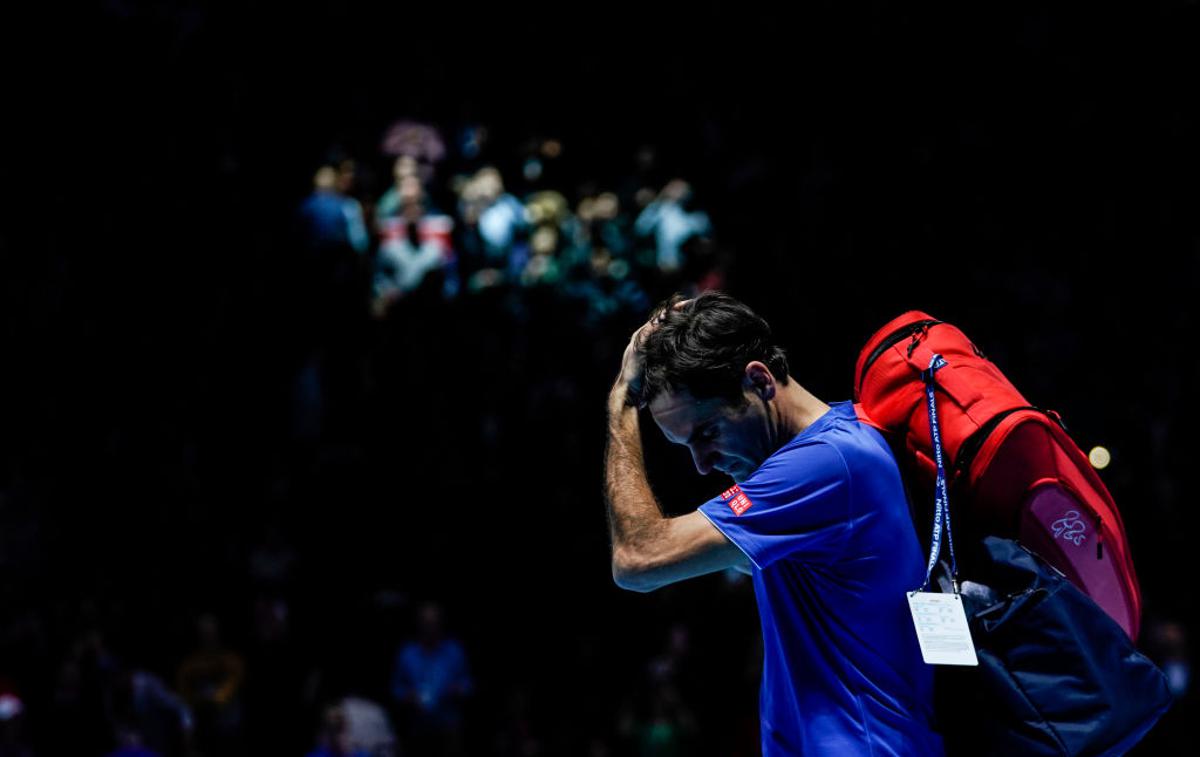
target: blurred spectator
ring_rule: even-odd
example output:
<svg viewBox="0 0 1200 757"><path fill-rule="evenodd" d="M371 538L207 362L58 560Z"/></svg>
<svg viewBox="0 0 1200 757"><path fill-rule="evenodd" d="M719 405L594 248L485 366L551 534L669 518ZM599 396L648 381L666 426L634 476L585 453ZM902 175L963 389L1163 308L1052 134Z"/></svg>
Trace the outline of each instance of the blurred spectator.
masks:
<svg viewBox="0 0 1200 757"><path fill-rule="evenodd" d="M454 224L450 217L430 212L426 204L426 195L418 177L409 175L401 181L399 189L399 207L397 215L379 218L381 240L374 278L375 313L381 316L392 303L426 285L430 290L439 289L443 297L452 297L457 291L454 253L451 244L451 234Z"/></svg>
<svg viewBox="0 0 1200 757"><path fill-rule="evenodd" d="M695 739L699 731L699 725L693 713L684 705L676 687L668 683L658 683L631 693L619 704L616 731L626 746L622 751L644 757L673 757L695 753L698 746Z"/></svg>
<svg viewBox="0 0 1200 757"><path fill-rule="evenodd" d="M626 220L620 211L619 201L615 193L606 192L584 198L579 204L576 215L569 219L571 246L563 256L562 266L567 269L563 290L567 297L585 303L583 325L590 329L596 328L606 319L620 312L641 312L649 308L650 300L634 274L629 255L631 247Z"/></svg>
<svg viewBox="0 0 1200 757"><path fill-rule="evenodd" d="M244 693L246 735L253 749L265 745L282 752L289 744L298 750L307 743L304 737L294 733L295 712L301 706L302 673L305 663L292 638L292 615L289 592L298 561L296 552L278 521L266 524L264 538L251 552L247 568L252 590L250 612L252 634L246 653L247 678Z"/></svg>
<svg viewBox="0 0 1200 757"><path fill-rule="evenodd" d="M565 199L560 193L552 191L542 191L531 196L526 204L525 217L531 229L527 258L523 261L515 259L514 266L520 270L520 281L523 286L552 285L561 281L565 262L562 258L562 254L567 245L563 228L571 216Z"/></svg>
<svg viewBox="0 0 1200 757"><path fill-rule="evenodd" d="M382 150L385 155L410 158L416 174L423 186L428 186L432 180L436 166L446 155L445 145L436 128L424 123L406 120L401 120L392 124L385 133L382 144Z"/></svg>
<svg viewBox="0 0 1200 757"><path fill-rule="evenodd" d="M314 190L301 206L300 211L306 239L311 246L318 248L334 248L347 247L361 254L367 251L369 243L362 207L358 201L347 194L352 187L355 169L353 161L345 160L340 166L324 165L317 170L313 179Z"/></svg>
<svg viewBox="0 0 1200 757"><path fill-rule="evenodd" d="M657 193L654 187L662 186L661 167L657 148L650 144L643 144L638 147L634 154L631 169L617 184L617 193L624 205L637 210L643 209L653 201Z"/></svg>
<svg viewBox="0 0 1200 757"><path fill-rule="evenodd" d="M698 730L698 725L694 716L684 703L675 686L663 684L655 687L651 694L648 717L638 726L636 734L637 753L646 757L674 757L693 753L695 749L694 738Z"/></svg>
<svg viewBox="0 0 1200 757"><path fill-rule="evenodd" d="M1147 612L1140 636L1140 645L1166 676L1168 686L1175 700L1174 704L1159 721L1144 740L1138 744L1134 753L1143 755L1180 754L1188 753L1181 747L1194 741L1195 726L1193 713L1194 699L1191 678L1191 657L1186 626L1177 620L1159 617Z"/></svg>
<svg viewBox="0 0 1200 757"><path fill-rule="evenodd" d="M697 672L691 663L691 632L686 624L679 622L672 625L668 631L666 648L649 662L648 675L651 689L650 718L643 724L640 736L640 752L649 755L687 754L691 752L688 741L697 731L696 718L686 703L686 691L699 693L700 682L696 677Z"/></svg>
<svg viewBox="0 0 1200 757"><path fill-rule="evenodd" d="M23 726L24 714L24 704L21 698L7 685L0 682L0 757L32 757L33 752L25 739Z"/></svg>
<svg viewBox="0 0 1200 757"><path fill-rule="evenodd" d="M292 384L292 432L297 441L313 442L320 436L330 405L344 396L350 383L342 367L350 362L346 351L352 351L359 321L365 315L369 239L361 205L350 194L355 180L356 166L353 160L343 159L337 163L321 166L314 178L314 191L300 208L304 252L284 276L290 276L288 296L295 298L291 322L303 344L306 353Z"/></svg>
<svg viewBox="0 0 1200 757"><path fill-rule="evenodd" d="M690 670L691 633L687 625L683 623L676 623L671 626L668 633L667 644L663 652L651 660L649 667L649 674L652 681L659 683L678 683L685 678Z"/></svg>
<svg viewBox="0 0 1200 757"><path fill-rule="evenodd" d="M444 634L442 609L434 603L427 603L418 610L418 638L402 645L396 655L391 685L392 695L406 717L407 735L417 753L424 754L460 754L462 748L463 702L472 693L473 687L464 650L458 641Z"/></svg>
<svg viewBox="0 0 1200 757"><path fill-rule="evenodd" d="M550 189L560 185L562 168L563 144L560 140L552 138L535 138L527 141L521 151L525 156L522 162L521 174L527 191L541 189Z"/></svg>
<svg viewBox="0 0 1200 757"><path fill-rule="evenodd" d="M615 259L624 259L629 251L631 232L627 218L623 212L618 196L611 191L583 197L576 208L573 246L588 251L599 248L606 249Z"/></svg>
<svg viewBox="0 0 1200 757"><path fill-rule="evenodd" d="M469 280L468 286L473 291L493 286L520 272L513 261L524 261L525 251L521 244L527 226L524 207L518 199L504 191L504 185L499 171L493 167L484 167L460 187L459 215L465 227L460 235L464 248L464 264Z"/></svg>
<svg viewBox="0 0 1200 757"><path fill-rule="evenodd" d="M486 126L472 123L464 126L458 130L456 142L458 152L462 160L468 162L476 160L483 154L489 139L489 132Z"/></svg>
<svg viewBox="0 0 1200 757"><path fill-rule="evenodd" d="M393 182L377 202L375 208L375 216L377 228L384 220L401 215L404 204L402 197L402 188L407 180L415 178L423 189L426 183L422 178L417 160L411 156L403 155L395 159L393 166Z"/></svg>
<svg viewBox="0 0 1200 757"><path fill-rule="evenodd" d="M357 751L365 752L373 757L390 757L396 753L396 737L385 709L376 702L357 696L347 696L341 701L340 708L345 719L346 742L352 752Z"/></svg>
<svg viewBox="0 0 1200 757"><path fill-rule="evenodd" d="M634 224L634 231L640 237L654 237L656 255L655 260L657 266L663 273L674 273L684 266L683 246L686 242L696 236L708 236L712 230L708 215L704 211L692 209L694 194L690 185L681 179L673 179L663 188L658 197L643 209Z"/></svg>
<svg viewBox="0 0 1200 757"><path fill-rule="evenodd" d="M206 613L197 620L198 648L184 659L178 671L178 690L195 714L197 743L205 752L222 753L232 750L240 735L241 721L241 705L240 696L245 667L242 657L222 645L217 617Z"/></svg>
<svg viewBox="0 0 1200 757"><path fill-rule="evenodd" d="M115 682L110 697L110 717L114 725L118 750L113 754L130 755L144 752L162 755L185 755L189 753L193 726L192 714L186 704L157 676L145 670L128 670L121 673Z"/></svg>
<svg viewBox="0 0 1200 757"><path fill-rule="evenodd" d="M316 748L308 753L307 757L372 757L368 751L354 748L351 744L349 730L347 726L345 713L340 704L327 707L324 711Z"/></svg>
<svg viewBox="0 0 1200 757"><path fill-rule="evenodd" d="M51 702L51 719L57 726L49 732L48 752L64 754L94 754L111 746L113 733L111 718L109 687L118 674L119 667L115 658L109 651L101 633L93 628L85 632L71 644L59 667Z"/></svg>
<svg viewBox="0 0 1200 757"><path fill-rule="evenodd" d="M1166 675L1169 688L1177 700L1185 697L1190 690L1191 676L1191 656L1185 627L1178 621L1151 619L1142 635L1149 653Z"/></svg>
<svg viewBox="0 0 1200 757"><path fill-rule="evenodd" d="M398 753L395 735L384 708L372 701L357 697L346 697L336 704L328 707L324 710L317 748L308 753L308 757L391 757Z"/></svg>

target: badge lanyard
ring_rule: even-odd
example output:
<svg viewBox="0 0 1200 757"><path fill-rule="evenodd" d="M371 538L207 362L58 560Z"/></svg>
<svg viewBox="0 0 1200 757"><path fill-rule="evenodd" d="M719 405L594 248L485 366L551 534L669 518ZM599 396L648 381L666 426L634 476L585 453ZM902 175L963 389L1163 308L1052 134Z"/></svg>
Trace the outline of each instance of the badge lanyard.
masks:
<svg viewBox="0 0 1200 757"><path fill-rule="evenodd" d="M922 657L927 664L935 664L977 666L978 662L957 580L957 565L953 546L943 450L935 400L935 373L948 364L940 355L934 354L929 362L929 368L921 373L926 390L930 432L937 466L937 477L935 497L935 513L930 553L924 582L919 589L908 593L908 601ZM924 591L928 586L940 555L943 526L950 555L950 569L953 594L931 593Z"/></svg>
<svg viewBox="0 0 1200 757"><path fill-rule="evenodd" d="M928 368L920 374L925 385L930 432L932 440L937 471L935 494L935 509L931 548L925 579L919 591L924 591L929 585L933 571L940 555L943 525L950 556L951 579L954 589L954 594L958 595L957 567L952 538L950 516L943 451L935 398L935 373L948 364L940 354L933 354Z"/></svg>

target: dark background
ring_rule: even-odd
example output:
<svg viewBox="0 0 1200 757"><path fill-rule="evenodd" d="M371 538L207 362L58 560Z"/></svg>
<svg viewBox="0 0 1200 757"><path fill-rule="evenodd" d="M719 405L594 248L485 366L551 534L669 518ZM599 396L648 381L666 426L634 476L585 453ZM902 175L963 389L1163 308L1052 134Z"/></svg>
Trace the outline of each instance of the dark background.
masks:
<svg viewBox="0 0 1200 757"><path fill-rule="evenodd" d="M869 334L896 314L915 307L962 326L1034 404L1059 409L1080 447L1107 446L1114 463L1102 474L1121 508L1144 594L1148 652L1191 660L1186 638L1197 622L1187 560L1193 546L1195 328L1200 277L1197 163L1197 4L1177 2L1021 8L1006 4L817 3L794 9L744 2L489 6L147 2L113 1L39 10L5 24L4 163L0 236L4 357L0 388L0 680L25 703L20 739L38 754L58 754L54 734L75 725L56 705L62 662L87 634L99 634L116 665L150 670L172 684L203 612L219 617L225 644L246 658L245 709L232 750L270 754L303 753L315 744L321 706L352 690L385 703L394 649L413 634L415 608L435 600L467 652L476 686L467 708L467 753L507 753L503 734L519 721L543 754L625 754L641 743L622 719L654 721L637 697L671 627L688 628L691 683L679 684L695 719L683 752L754 753L757 618L748 586L713 576L643 597L612 586L600 480L605 396L627 337L646 313L621 312L585 333L559 305L534 299L514 313L483 297L399 310L385 323L340 308L298 255L293 215L331 148L352 154L379 191L390 181L378 140L395 118L418 118L447 130L483 123L491 134L489 159L508 177L519 173L521 144L553 136L564 148L555 182L568 199L584 183L615 188L632 175L639 146L658 149L654 181L687 177L713 222L728 291L764 314L790 353L793 376L826 402L850 398L853 361ZM282 538L296 558L285 592L290 614L287 643L263 648L251 627L259 591L245 576L256 547ZM688 455L646 435L657 492L670 511L684 512L725 486L694 475ZM317 349L331 372L320 434L298 440L293 421L296 376ZM1148 754L1182 753L1193 697L1185 696L1142 749ZM85 747L104 754L115 746L97 714Z"/></svg>

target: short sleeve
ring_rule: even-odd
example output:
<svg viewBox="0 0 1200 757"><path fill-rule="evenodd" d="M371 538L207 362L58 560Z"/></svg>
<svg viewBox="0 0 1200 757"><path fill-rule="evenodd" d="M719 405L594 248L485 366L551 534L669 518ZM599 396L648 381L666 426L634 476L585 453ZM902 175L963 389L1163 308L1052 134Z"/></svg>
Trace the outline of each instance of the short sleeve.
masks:
<svg viewBox="0 0 1200 757"><path fill-rule="evenodd" d="M850 525L850 482L848 468L840 452L828 442L813 442L783 449L772 456L743 482L700 506L699 512L746 554L756 567L763 570L780 558L789 557L809 562L832 562L841 554Z"/></svg>

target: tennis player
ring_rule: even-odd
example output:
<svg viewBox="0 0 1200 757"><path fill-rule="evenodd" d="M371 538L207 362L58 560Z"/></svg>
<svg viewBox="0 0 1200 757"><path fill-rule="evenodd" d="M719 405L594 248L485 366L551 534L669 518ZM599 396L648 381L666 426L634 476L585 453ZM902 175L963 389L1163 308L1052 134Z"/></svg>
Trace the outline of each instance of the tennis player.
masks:
<svg viewBox="0 0 1200 757"><path fill-rule="evenodd" d="M944 747L933 726L933 670L922 660L905 594L924 579L924 562L895 459L880 433L858 421L851 401L825 404L791 377L785 352L774 343L768 324L745 305L722 293L705 293L692 300L672 299L632 336L609 398L606 485L614 580L623 588L643 592L695 576L735 567L752 576L765 646L759 701L763 755L941 755ZM701 476L717 470L733 479L729 488L687 515L665 518L647 480L640 439L641 407L671 442L687 446Z"/></svg>

